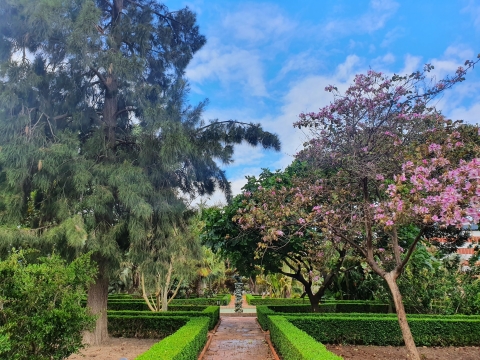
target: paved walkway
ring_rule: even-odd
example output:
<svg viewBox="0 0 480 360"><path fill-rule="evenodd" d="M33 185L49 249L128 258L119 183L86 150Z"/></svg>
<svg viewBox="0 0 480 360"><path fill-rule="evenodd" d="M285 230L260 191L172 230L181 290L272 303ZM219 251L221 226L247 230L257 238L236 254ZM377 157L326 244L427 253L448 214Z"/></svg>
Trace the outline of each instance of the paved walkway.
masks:
<svg viewBox="0 0 480 360"><path fill-rule="evenodd" d="M221 322L202 360L222 360L226 359L231 360L270 360L274 359L264 335L254 317L222 317Z"/></svg>
<svg viewBox="0 0 480 360"><path fill-rule="evenodd" d="M231 302L226 306L221 306L221 315L220 324L210 343L210 344L202 360L222 360L226 359L231 360L271 360L276 359L272 354L269 346L265 339L265 336L255 318L256 307L247 305L244 295L242 305L244 313L252 313L253 317L237 316L227 316L234 315L234 297L232 296Z"/></svg>

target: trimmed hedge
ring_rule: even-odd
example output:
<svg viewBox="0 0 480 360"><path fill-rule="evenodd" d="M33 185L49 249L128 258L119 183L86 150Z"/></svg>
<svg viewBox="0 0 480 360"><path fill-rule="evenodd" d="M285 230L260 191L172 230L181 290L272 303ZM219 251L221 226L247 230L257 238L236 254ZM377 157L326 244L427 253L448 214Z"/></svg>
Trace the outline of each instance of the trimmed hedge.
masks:
<svg viewBox="0 0 480 360"><path fill-rule="evenodd" d="M120 317L124 316L129 317L135 316L146 317L199 317L209 317L209 330L213 329L218 322L220 315L220 308L217 306L210 306L201 311L172 311L162 312L140 311L125 310L115 311L108 310L108 318L113 317Z"/></svg>
<svg viewBox="0 0 480 360"><path fill-rule="evenodd" d="M182 299L173 299L169 306L188 306L186 305L195 306L218 306L216 302L219 302L221 306L225 306L229 304L231 298L231 294L227 294L220 297L204 298ZM107 306L109 310L135 310L139 311L148 310L148 306L143 298L109 298Z"/></svg>
<svg viewBox="0 0 480 360"><path fill-rule="evenodd" d="M270 316L269 320L270 336L272 341L276 348L284 359L295 360L340 360L343 358L328 351L324 345L318 342L306 333L293 325L283 316Z"/></svg>
<svg viewBox="0 0 480 360"><path fill-rule="evenodd" d="M220 301L220 306L225 306L229 304L231 299L231 294L227 294L225 295L209 298L205 298L183 299L173 299L171 303L173 305L217 305L217 301Z"/></svg>
<svg viewBox="0 0 480 360"><path fill-rule="evenodd" d="M319 304L319 312L322 313L381 313L385 314L389 313L389 305L370 302L339 302L335 303L323 303ZM311 305L268 305L270 309L276 312L287 313L311 313Z"/></svg>
<svg viewBox="0 0 480 360"><path fill-rule="evenodd" d="M248 304L253 306L260 305L292 305L296 304L301 305L308 305L310 304L309 300L304 298L304 299L297 298L293 299L273 298L266 298L256 297L250 294L246 294L246 300Z"/></svg>
<svg viewBox="0 0 480 360"><path fill-rule="evenodd" d="M329 312L313 313L309 312L309 306L291 305L293 306L257 306L256 310L258 321L264 330L268 330L268 316L271 315L294 316L308 316L315 317L317 316L334 318L339 317L352 317L369 318L374 317L389 318L397 320L397 316L396 313L390 313L386 314L378 313L327 313ZM454 319L480 320L480 315L465 315L461 314L444 316L443 315L425 314L408 314L408 319L417 319L430 318L435 319L444 318L453 320ZM304 308L305 312L301 315Z"/></svg>
<svg viewBox="0 0 480 360"><path fill-rule="evenodd" d="M155 344L146 352L137 357L136 360L188 360L197 359L198 355L205 345L207 339L209 319L201 317L192 319L172 335Z"/></svg>
<svg viewBox="0 0 480 360"><path fill-rule="evenodd" d="M366 314L347 315L341 316L319 315L310 315L298 316L286 315L285 318L298 328L304 331L318 341L325 343L343 343L387 346L385 345L400 346L404 344L397 318L389 315L379 316L363 316ZM480 318L464 316L430 316L420 315L412 316L408 315L408 321L417 346L465 346L480 345Z"/></svg>
<svg viewBox="0 0 480 360"><path fill-rule="evenodd" d="M161 317L157 316L137 315L133 316L121 315L112 315L108 314L108 331L111 336L116 337L139 338L154 338L161 339L172 334L184 325L189 321L189 317L183 316L165 316Z"/></svg>

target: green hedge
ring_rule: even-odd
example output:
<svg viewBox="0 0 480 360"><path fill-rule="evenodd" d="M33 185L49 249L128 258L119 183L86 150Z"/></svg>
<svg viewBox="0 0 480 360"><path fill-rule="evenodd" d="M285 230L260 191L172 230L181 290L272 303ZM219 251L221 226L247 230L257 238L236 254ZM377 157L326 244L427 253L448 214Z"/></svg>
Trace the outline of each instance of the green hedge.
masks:
<svg viewBox="0 0 480 360"><path fill-rule="evenodd" d="M260 305L292 305L296 304L303 305L309 305L310 303L308 299L308 298L301 299L299 298L292 299L274 298L263 298L254 296L250 294L246 294L246 300L248 304L253 306Z"/></svg>
<svg viewBox="0 0 480 360"><path fill-rule="evenodd" d="M112 315L108 314L108 331L111 336L116 337L139 338L156 338L161 339L172 334L189 321L189 317L185 316L161 316L163 317L148 315L137 315L133 316L123 315Z"/></svg>
<svg viewBox="0 0 480 360"><path fill-rule="evenodd" d="M289 315L285 316L293 325L306 332L319 342L328 343L341 343L390 346L403 346L403 339L396 316L375 316L363 314L350 315L344 316L314 315L295 316ZM418 315L414 316L408 315L408 321L417 346L480 346L480 318L464 316L432 316Z"/></svg>
<svg viewBox="0 0 480 360"><path fill-rule="evenodd" d="M192 319L172 335L155 344L146 352L137 357L136 360L190 360L197 359L207 340L209 319L201 317Z"/></svg>
<svg viewBox="0 0 480 360"><path fill-rule="evenodd" d="M174 305L217 305L217 301L220 301L220 306L225 306L229 304L230 302L231 297L230 293L225 295L209 298L205 298L183 299L176 299L172 300L171 304Z"/></svg>
<svg viewBox="0 0 480 360"><path fill-rule="evenodd" d="M339 302L335 303L325 303L319 304L319 312L322 313L382 313L386 314L389 312L389 308L388 304L382 304L370 302ZM271 310L282 313L311 313L312 311L310 305L268 305Z"/></svg>
<svg viewBox="0 0 480 360"><path fill-rule="evenodd" d="M209 317L209 328L210 330L214 328L218 322L220 315L220 308L217 306L208 306L202 311L172 311L162 312L140 311L125 310L115 311L108 310L108 318L113 317L118 317L125 316L130 317L134 316L147 317L200 317Z"/></svg>
<svg viewBox="0 0 480 360"><path fill-rule="evenodd" d="M365 318L376 317L397 319L397 315L394 313L383 314L379 313L332 313L325 312L319 313L312 313L308 312L309 308L308 306L293 305L291 306L257 306L256 310L258 321L264 330L268 330L268 315L298 316L304 308L306 310L303 316L310 316L314 317L316 316L336 318L337 317L358 317ZM444 316L445 315L423 314L408 314L408 319L420 319L427 318L436 319L443 318L453 320L453 319L468 320L480 320L480 315L465 315L461 314Z"/></svg>
<svg viewBox="0 0 480 360"><path fill-rule="evenodd" d="M328 351L324 345L318 342L306 333L293 325L286 319L282 316L270 316L269 319L270 337L275 347L284 359L293 360L341 360L342 358Z"/></svg>

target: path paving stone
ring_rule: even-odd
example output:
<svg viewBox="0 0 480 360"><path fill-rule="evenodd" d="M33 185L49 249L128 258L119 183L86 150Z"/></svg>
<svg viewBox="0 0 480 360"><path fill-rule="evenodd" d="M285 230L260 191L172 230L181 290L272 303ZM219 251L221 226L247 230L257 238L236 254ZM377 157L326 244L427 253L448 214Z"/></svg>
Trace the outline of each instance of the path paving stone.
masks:
<svg viewBox="0 0 480 360"><path fill-rule="evenodd" d="M274 359L263 333L255 318L251 317L222 317L220 325L214 335L209 347L202 360L222 360L226 359L231 360L270 360Z"/></svg>

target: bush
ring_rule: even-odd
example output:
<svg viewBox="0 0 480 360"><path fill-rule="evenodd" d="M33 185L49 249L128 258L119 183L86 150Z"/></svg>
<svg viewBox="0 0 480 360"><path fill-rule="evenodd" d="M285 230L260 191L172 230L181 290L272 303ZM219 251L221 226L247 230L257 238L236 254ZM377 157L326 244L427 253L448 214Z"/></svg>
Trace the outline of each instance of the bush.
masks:
<svg viewBox="0 0 480 360"><path fill-rule="evenodd" d="M268 330L268 317L271 315L275 315L275 312L272 310L267 306L258 306L256 307L257 319L263 330Z"/></svg>
<svg viewBox="0 0 480 360"><path fill-rule="evenodd" d="M246 300L249 306L250 305L256 306L259 305L292 305L296 304L301 305L309 305L310 303L308 299L308 298L301 299L299 298L294 299L272 298L267 298L257 297L250 294L246 294Z"/></svg>
<svg viewBox="0 0 480 360"><path fill-rule="evenodd" d="M342 358L328 351L324 345L316 341L305 332L299 329L286 320L283 316L270 316L269 320L270 336L272 341L276 348L284 359L295 360L341 360Z"/></svg>
<svg viewBox="0 0 480 360"><path fill-rule="evenodd" d="M217 306L217 303L222 306L228 305L230 301L231 295L227 294L221 296L209 298L180 299L173 299L169 306L169 308L173 306ZM110 298L109 296L108 304L107 306L109 310L135 310L140 311L149 310L144 299L142 298Z"/></svg>
<svg viewBox="0 0 480 360"><path fill-rule="evenodd" d="M93 279L95 272L95 266L91 263L89 254L78 258L68 265L56 255L35 259L34 252L26 253L21 252L10 255L8 259L0 262L0 351L2 359L28 360L33 359L63 359L82 348L82 331L92 328L95 318L89 315L86 308L81 306L81 300L85 295L86 287Z"/></svg>
<svg viewBox="0 0 480 360"><path fill-rule="evenodd" d="M403 346L403 339L396 316L385 315L381 316L377 315L356 314L347 316L333 315L325 315L285 316L293 325L306 332L318 341L325 343L341 343L390 346ZM465 316L438 316L432 315L428 316L422 315L413 316L409 315L408 320L415 341L418 346L463 346L480 345L480 318Z"/></svg>
<svg viewBox="0 0 480 360"><path fill-rule="evenodd" d="M137 357L136 360L186 360L197 359L198 355L205 345L207 339L209 319L201 317L192 319L172 335L159 342L154 345L146 352Z"/></svg>
<svg viewBox="0 0 480 360"><path fill-rule="evenodd" d="M356 302L345 302L325 303L319 304L319 313L324 313L389 313L389 304L382 304L371 302L362 302L358 301ZM311 313L312 311L310 305L268 305L271 310L282 313Z"/></svg>
<svg viewBox="0 0 480 360"><path fill-rule="evenodd" d="M132 311L128 310L118 311L108 311L108 317L120 317L124 316L129 317L133 316L148 317L177 317L175 316L184 317L209 317L209 330L213 329L218 322L220 315L220 310L218 306L210 306L203 309L203 311L172 311L162 312L140 311Z"/></svg>
<svg viewBox="0 0 480 360"><path fill-rule="evenodd" d="M109 335L116 337L139 338L148 338L161 339L172 334L188 322L189 317L185 316L154 316L152 312L147 315L116 315L108 314L108 329Z"/></svg>

